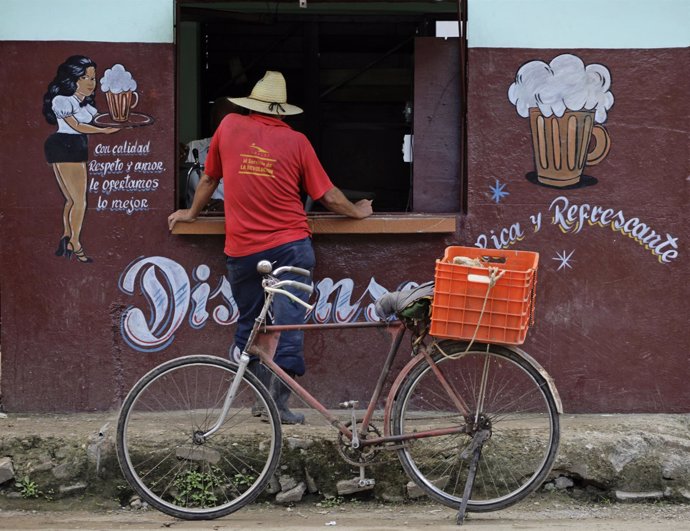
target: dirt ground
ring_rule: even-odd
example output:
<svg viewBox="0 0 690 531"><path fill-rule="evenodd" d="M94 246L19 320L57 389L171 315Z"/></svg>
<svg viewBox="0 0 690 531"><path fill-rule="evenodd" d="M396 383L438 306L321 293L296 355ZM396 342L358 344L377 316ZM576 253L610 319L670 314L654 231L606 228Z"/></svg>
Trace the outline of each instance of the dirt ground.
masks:
<svg viewBox="0 0 690 531"><path fill-rule="evenodd" d="M255 504L219 520L195 522L177 520L152 509L142 510L120 509L116 502L101 496L96 502L87 497L72 496L63 500L38 503L34 500L0 498L0 530L132 530L173 529L177 531L196 530L272 530L305 531L331 528L350 531L457 530L455 511L434 503L393 504L353 499L323 501L320 497L303 501L292 507L269 504ZM690 531L690 503L677 504L664 501L629 503L613 502L595 503L574 498L570 495L555 491L531 496L515 506L498 512L469 514L463 529L495 531L522 529L634 531L650 530ZM70 442L74 440L86 443L92 435L107 426L110 434L116 423L116 412L70 415L10 415L0 421L0 437L31 440L37 433L44 439L51 437ZM643 433L652 425L676 441L687 441L688 416L637 416L582 415L563 417L564 434L584 433L590 442L595 435ZM286 427L284 437L332 437L332 430L311 418L308 427ZM683 446L670 449L678 453Z"/></svg>
<svg viewBox="0 0 690 531"><path fill-rule="evenodd" d="M203 529L214 530L303 530L331 528L350 531L376 531L427 530L442 531L457 530L455 511L433 503L387 504L359 501L323 503L304 502L290 508L269 504L256 504L223 518L212 521L191 522L174 519L154 510L129 510L114 508L88 508L86 503L73 502L64 506L55 505L49 509L13 508L0 509L0 529L15 530L131 530L172 529L179 531ZM577 501L566 495L553 493L531 497L516 506L498 512L468 515L463 528L488 530L547 529L605 530L609 531L690 530L690 504L652 503L613 503L595 504Z"/></svg>

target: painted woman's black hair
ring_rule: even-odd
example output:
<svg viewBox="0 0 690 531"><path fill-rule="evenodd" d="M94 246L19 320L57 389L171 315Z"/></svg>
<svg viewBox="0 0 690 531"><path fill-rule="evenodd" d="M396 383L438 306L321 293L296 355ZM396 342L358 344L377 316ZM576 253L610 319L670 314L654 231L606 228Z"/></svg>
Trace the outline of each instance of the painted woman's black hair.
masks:
<svg viewBox="0 0 690 531"><path fill-rule="evenodd" d="M58 95L71 96L76 92L77 86L77 80L86 73L87 68L92 67L96 68L96 63L87 57L79 55L75 55L70 57L63 63L58 68L56 76L53 81L49 84L47 91L43 99L43 113L47 122L53 125L57 123L57 119L52 109L52 101L54 97ZM89 104L95 107L95 92L80 102L81 107Z"/></svg>

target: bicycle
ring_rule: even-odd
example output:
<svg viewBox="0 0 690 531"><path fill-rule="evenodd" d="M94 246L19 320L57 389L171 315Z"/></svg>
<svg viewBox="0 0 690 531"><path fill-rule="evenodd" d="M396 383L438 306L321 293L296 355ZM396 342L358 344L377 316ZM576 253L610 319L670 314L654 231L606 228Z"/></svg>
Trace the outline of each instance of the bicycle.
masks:
<svg viewBox="0 0 690 531"><path fill-rule="evenodd" d="M263 279L265 302L238 363L209 355L191 355L165 362L144 375L127 395L120 412L117 431L117 453L124 476L142 499L166 514L183 519L212 519L225 516L254 501L264 490L279 464L282 432L279 414L269 392L247 368L251 355L258 356L263 364L336 429L342 457L360 466L360 486L375 482L365 477L364 469L381 452L395 452L406 474L433 500L458 510L457 522L461 525L467 511L496 511L518 502L539 487L551 470L559 445L561 404L554 382L536 361L518 347L458 340L439 340L429 336L429 296L406 296L388 301L405 300L405 307L395 306L395 320L376 322L282 325L267 324L274 296L286 296L299 304L312 307L295 295L297 289L311 294L312 286L293 280L280 280L281 274L290 273L309 277L309 272L295 267L281 267L273 271L271 263L262 260L257 268ZM390 347L364 415L356 419L354 402L341 404L352 409L349 420L341 420L273 362L272 356L281 330L380 327L390 332ZM409 331L413 356L395 378L385 400L382 430L371 422L401 343ZM252 416L252 407L263 406L262 418Z"/></svg>

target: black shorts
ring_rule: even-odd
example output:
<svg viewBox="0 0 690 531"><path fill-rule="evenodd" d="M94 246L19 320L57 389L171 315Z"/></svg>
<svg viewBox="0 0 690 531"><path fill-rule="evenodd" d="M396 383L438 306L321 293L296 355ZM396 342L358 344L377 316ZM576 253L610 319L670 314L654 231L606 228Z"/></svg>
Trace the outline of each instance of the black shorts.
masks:
<svg viewBox="0 0 690 531"><path fill-rule="evenodd" d="M86 162L88 159L88 140L86 134L54 133L46 139L44 146L44 151L46 159L48 163L72 162Z"/></svg>

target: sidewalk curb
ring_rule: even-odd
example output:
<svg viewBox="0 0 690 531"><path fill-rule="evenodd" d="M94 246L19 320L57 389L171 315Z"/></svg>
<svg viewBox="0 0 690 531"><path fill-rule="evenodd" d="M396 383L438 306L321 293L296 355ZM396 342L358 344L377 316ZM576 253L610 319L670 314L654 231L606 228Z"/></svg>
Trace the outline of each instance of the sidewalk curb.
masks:
<svg viewBox="0 0 690 531"><path fill-rule="evenodd" d="M558 458L544 489L564 491L576 497L604 498L621 501L657 500L664 499L690 503L690 415L566 415L561 416L561 441ZM130 503L132 493L121 474L115 453L116 412L62 415L33 415L9 414L0 420L0 501L25 497L30 486L48 499L87 495L105 500L118 500L123 504ZM308 426L284 426L281 464L267 491L270 500L281 504L298 503L307 493L328 498L348 495L356 490L350 484L360 471L341 459L336 448L336 433L307 412ZM367 487L376 499L394 502L416 499L417 493L395 458L388 463L367 469L367 477L375 477L375 484Z"/></svg>

